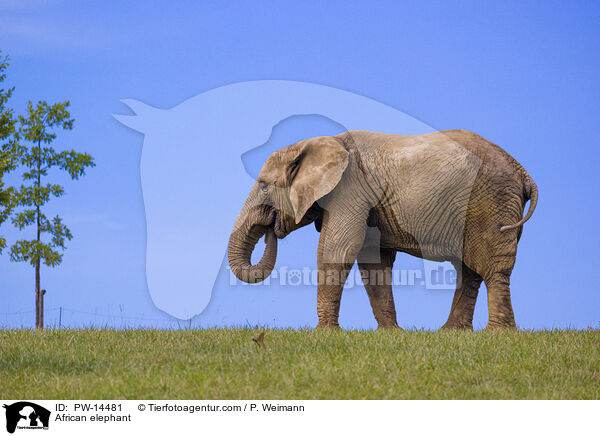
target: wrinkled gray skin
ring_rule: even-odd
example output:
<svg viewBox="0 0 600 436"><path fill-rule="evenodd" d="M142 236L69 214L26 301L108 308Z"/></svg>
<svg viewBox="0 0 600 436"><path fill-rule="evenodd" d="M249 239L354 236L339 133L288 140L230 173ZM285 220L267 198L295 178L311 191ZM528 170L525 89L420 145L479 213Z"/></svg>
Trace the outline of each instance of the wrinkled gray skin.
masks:
<svg viewBox="0 0 600 436"><path fill-rule="evenodd" d="M229 262L233 273L241 280L252 283L264 280L273 270L277 253L277 240L312 222L321 233L318 250L318 327L338 327L338 315L344 282L354 262L358 262L373 311L380 328L398 327L391 285L391 270L397 250L434 261L450 261L456 268L459 278L449 317L443 328L472 329L473 312L480 284L484 279L488 289L489 320L486 328L516 328L510 296L509 281L523 224L531 216L537 202L537 188L532 179L516 160L499 147L474 133L460 129L414 136L394 135L352 130L336 136L307 139L273 153L266 162L241 211L231 235L228 250ZM264 234L267 245L259 264L251 265L251 254L257 242ZM527 200L532 202L527 215L522 219Z"/></svg>

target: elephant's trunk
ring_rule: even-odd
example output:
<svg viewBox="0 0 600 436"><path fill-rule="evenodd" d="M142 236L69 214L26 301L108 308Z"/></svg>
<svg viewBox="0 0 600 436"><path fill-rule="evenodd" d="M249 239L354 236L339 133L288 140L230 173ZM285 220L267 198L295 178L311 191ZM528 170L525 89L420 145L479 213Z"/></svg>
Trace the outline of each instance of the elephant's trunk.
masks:
<svg viewBox="0 0 600 436"><path fill-rule="evenodd" d="M272 227L261 225L252 225L245 228L240 228L232 232L228 247L228 257L230 266L232 271L237 278L247 283L257 283L263 281L269 276L273 269L275 264L277 253L277 240ZM251 265L251 255L257 242L266 233L265 241L266 245L265 250L261 259L256 265Z"/></svg>

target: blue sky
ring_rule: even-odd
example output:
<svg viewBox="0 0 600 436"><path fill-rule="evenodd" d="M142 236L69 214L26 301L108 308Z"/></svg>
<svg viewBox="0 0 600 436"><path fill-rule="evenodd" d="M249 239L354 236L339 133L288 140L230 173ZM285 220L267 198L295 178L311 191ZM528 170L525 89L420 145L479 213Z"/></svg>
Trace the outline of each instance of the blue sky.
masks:
<svg viewBox="0 0 600 436"><path fill-rule="evenodd" d="M175 9L170 2L132 2L109 6L104 2L79 1L0 2L0 48L12 58L8 81L17 87L11 104L21 111L28 99L71 100L76 125L74 131L60 135L56 145L88 151L98 164L77 184L64 180L67 194L49 208L60 212L75 234L59 268L41 270L46 290L47 324L58 324L59 307L63 307L62 324L178 326L172 318L153 304L146 281L146 222L139 170L144 136L120 124L111 114L130 114L122 99L135 99L157 108L169 109L205 91L241 81L275 79L309 82L342 89L387 104L438 130L460 128L475 131L508 151L530 172L540 188L540 200L533 218L526 224L512 278L512 298L518 325L526 328L599 327L600 299L598 276L600 238L596 230L599 179L596 129L600 112L599 6L593 2L326 2L251 2L181 2ZM316 324L316 289L251 287L230 290L226 274L221 273L207 311L192 319L192 326L264 324L276 326L311 326ZM0 325L33 326L34 276L30 265L10 263L4 254L0 258ZM453 292L404 287L395 289L398 320L401 326L434 329L442 325L448 313ZM307 137L340 132L340 125L319 117L296 117L278 124L267 144L245 162L232 152L231 168L246 164L251 174L268 152ZM281 241L279 262L299 266L314 261L318 234L309 226ZM373 328L375 324L364 290L358 286L343 293L340 322L346 328ZM484 287L476 306L475 327L484 327L488 316ZM419 264L414 258L398 254L395 266L410 268ZM219 213L193 201L190 208L219 217ZM249 177L247 186L232 186L232 193L247 192L252 184ZM12 240L16 235L5 226L1 229Z"/></svg>

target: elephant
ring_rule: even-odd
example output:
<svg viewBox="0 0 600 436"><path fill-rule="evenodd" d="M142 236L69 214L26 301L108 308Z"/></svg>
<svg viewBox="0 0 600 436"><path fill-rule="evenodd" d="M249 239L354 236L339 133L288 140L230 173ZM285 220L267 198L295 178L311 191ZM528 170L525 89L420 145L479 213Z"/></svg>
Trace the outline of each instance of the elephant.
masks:
<svg viewBox="0 0 600 436"><path fill-rule="evenodd" d="M510 278L523 225L533 215L538 199L538 189L532 178L516 160L501 148L475 133L464 130L450 130L418 135L397 135L356 130L337 135L306 139L276 151L267 159L236 220L228 243L228 259L232 273L243 282L257 283L268 277L274 267L277 254L277 240L312 222L320 233L318 248L317 328L339 328L338 317L344 283L351 268L357 262L379 328L398 328L392 289L391 270L398 251L432 261L450 261L457 271L457 285L448 318L442 329L472 329L473 314L479 287L484 280L488 290L489 317L486 329L516 329L510 294ZM264 234L266 245L261 260L252 266L251 255L257 242ZM523 218L525 205L529 201L531 205Z"/></svg>

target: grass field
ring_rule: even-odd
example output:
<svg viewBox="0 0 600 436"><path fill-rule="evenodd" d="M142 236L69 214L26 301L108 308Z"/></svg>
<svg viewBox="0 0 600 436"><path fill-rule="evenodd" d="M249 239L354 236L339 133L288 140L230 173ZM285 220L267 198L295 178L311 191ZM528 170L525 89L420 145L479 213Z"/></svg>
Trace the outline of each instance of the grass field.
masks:
<svg viewBox="0 0 600 436"><path fill-rule="evenodd" d="M188 330L181 331L128 330L90 330L0 330L0 398L15 399L373 399L600 399L600 331L485 332L351 331L267 330L264 348L259 350L251 339L258 331L249 329Z"/></svg>

